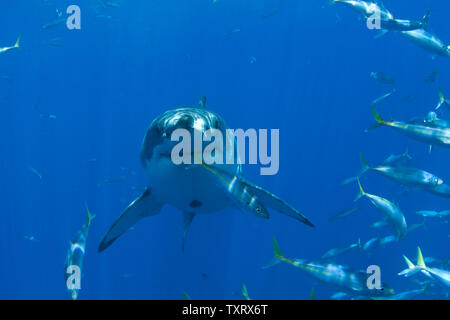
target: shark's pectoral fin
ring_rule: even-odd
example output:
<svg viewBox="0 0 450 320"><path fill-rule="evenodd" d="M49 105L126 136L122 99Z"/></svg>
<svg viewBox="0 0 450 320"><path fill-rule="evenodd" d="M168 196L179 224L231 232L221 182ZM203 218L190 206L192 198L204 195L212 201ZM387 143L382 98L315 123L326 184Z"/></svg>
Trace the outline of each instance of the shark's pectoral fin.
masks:
<svg viewBox="0 0 450 320"><path fill-rule="evenodd" d="M281 199L277 196L266 190L243 179L242 181L248 188L251 193L255 195L262 204L268 208L278 211L278 212L291 217L309 226L314 227L314 225L303 215L290 205Z"/></svg>
<svg viewBox="0 0 450 320"><path fill-rule="evenodd" d="M121 215L114 223L110 228L100 244L97 252L101 252L107 248L119 237L124 233L130 229L136 222L145 217L155 215L160 211L162 205L152 194L150 189L146 189L143 194L131 203L124 211Z"/></svg>
<svg viewBox="0 0 450 320"><path fill-rule="evenodd" d="M185 242L186 236L190 226L195 216L195 214L191 212L184 212L184 225L182 243L182 250L184 253Z"/></svg>

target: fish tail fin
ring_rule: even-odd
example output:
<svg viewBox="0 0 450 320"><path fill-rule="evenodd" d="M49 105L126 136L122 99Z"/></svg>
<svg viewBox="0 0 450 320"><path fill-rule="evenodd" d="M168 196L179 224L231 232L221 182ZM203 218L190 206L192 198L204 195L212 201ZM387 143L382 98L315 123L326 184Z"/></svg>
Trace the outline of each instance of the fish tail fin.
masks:
<svg viewBox="0 0 450 320"><path fill-rule="evenodd" d="M89 226L91 222L95 217L96 216L92 214L89 209L87 203L85 203L86 213L87 211L87 216L86 225Z"/></svg>
<svg viewBox="0 0 450 320"><path fill-rule="evenodd" d="M444 104L448 106L450 105L450 100L448 100L446 99L442 88L439 88L439 102L435 110L437 110Z"/></svg>
<svg viewBox="0 0 450 320"><path fill-rule="evenodd" d="M424 28L424 29L428 26L429 20L429 18L431 14L431 10L428 10L428 11L424 16L422 19L422 28Z"/></svg>
<svg viewBox="0 0 450 320"><path fill-rule="evenodd" d="M20 46L21 35L19 35L14 46L15 48L19 48Z"/></svg>
<svg viewBox="0 0 450 320"><path fill-rule="evenodd" d="M357 179L359 188L359 192L354 201L356 202L357 201L361 198L366 195L366 194L363 189L361 184L359 178Z"/></svg>
<svg viewBox="0 0 450 320"><path fill-rule="evenodd" d="M402 155L405 157L411 160L412 160L412 158L409 153L409 149L407 147L406 150L404 154Z"/></svg>
<svg viewBox="0 0 450 320"><path fill-rule="evenodd" d="M315 289L313 286L310 293L310 300L317 300L316 296Z"/></svg>
<svg viewBox="0 0 450 320"><path fill-rule="evenodd" d="M412 261L408 259L407 256L403 255L403 257L409 269L410 268L414 268L416 266L411 262Z"/></svg>
<svg viewBox="0 0 450 320"><path fill-rule="evenodd" d="M251 300L248 294L247 288L245 284L243 282L242 287L241 293L245 300Z"/></svg>
<svg viewBox="0 0 450 320"><path fill-rule="evenodd" d="M264 269L268 268L279 263L283 260L285 260L284 256L282 254L278 244L274 236L273 241L273 249L274 255L272 259L267 265L263 266Z"/></svg>
<svg viewBox="0 0 450 320"><path fill-rule="evenodd" d="M376 122L379 125L386 125L389 123L385 121L376 110L374 107L371 107L372 112Z"/></svg>
<svg viewBox="0 0 450 320"><path fill-rule="evenodd" d="M184 300L192 300L190 296L184 291L182 291L182 293Z"/></svg>
<svg viewBox="0 0 450 320"><path fill-rule="evenodd" d="M402 276L409 277L418 273L418 272L422 269L414 265L415 264L404 255L403 256L403 257L408 267L404 270L398 273L398 275Z"/></svg>
<svg viewBox="0 0 450 320"><path fill-rule="evenodd" d="M361 240L362 239L358 238L357 244L360 249L362 248L361 244Z"/></svg>
<svg viewBox="0 0 450 320"><path fill-rule="evenodd" d="M273 238L273 245L274 253L274 257L279 260L283 260L284 258L284 257L281 252L280 248L275 238Z"/></svg>
<svg viewBox="0 0 450 320"><path fill-rule="evenodd" d="M368 163L365 159L364 155L361 153L360 152L360 157L361 163L363 170L366 170L371 169L370 165Z"/></svg>
<svg viewBox="0 0 450 320"><path fill-rule="evenodd" d="M443 89L441 88L439 88L439 93L440 101L442 104L445 100L445 97L443 91Z"/></svg>
<svg viewBox="0 0 450 320"><path fill-rule="evenodd" d="M360 153L361 169L361 170L355 180L357 180L366 172L372 168L365 159L365 158L362 153Z"/></svg>
<svg viewBox="0 0 450 320"><path fill-rule="evenodd" d="M417 250L417 267L421 268L422 269L427 269L427 268L424 261L422 253L420 247L418 247Z"/></svg>

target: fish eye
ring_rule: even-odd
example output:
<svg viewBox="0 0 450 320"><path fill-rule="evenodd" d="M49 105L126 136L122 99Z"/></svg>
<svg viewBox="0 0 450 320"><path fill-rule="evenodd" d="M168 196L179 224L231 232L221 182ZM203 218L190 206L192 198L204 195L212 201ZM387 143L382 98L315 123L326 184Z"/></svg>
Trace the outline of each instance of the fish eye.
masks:
<svg viewBox="0 0 450 320"><path fill-rule="evenodd" d="M257 214L258 213L262 212L261 211L261 210L258 206L256 209Z"/></svg>

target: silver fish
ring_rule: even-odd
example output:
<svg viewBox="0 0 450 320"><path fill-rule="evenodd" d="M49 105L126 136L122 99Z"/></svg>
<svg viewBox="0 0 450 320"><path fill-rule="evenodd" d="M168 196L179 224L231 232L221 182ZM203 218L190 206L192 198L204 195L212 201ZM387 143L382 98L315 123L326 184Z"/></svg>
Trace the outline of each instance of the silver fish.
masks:
<svg viewBox="0 0 450 320"><path fill-rule="evenodd" d="M397 240L398 240L405 236L407 231L407 227L406 220L403 214L398 206L392 202L384 198L374 195L366 193L363 189L358 178L358 183L360 192L355 200L357 200L363 197L367 197L372 203L376 207L383 213L385 217L388 222L393 228L396 234Z"/></svg>
<svg viewBox="0 0 450 320"><path fill-rule="evenodd" d="M417 30L405 31L400 32L403 36L410 40L419 46L435 54L443 56L450 56L450 46L446 45L443 41L436 36L427 31L423 29L415 29Z"/></svg>
<svg viewBox="0 0 450 320"><path fill-rule="evenodd" d="M367 284L367 274L363 272L354 270L346 266L332 263L325 263L305 260L303 259L290 259L283 256L279 247L275 239L273 239L274 253L274 258L271 264L266 267L282 262L290 264L306 272L310 276L336 288L339 290L348 294L367 297L388 296L395 294L394 290L384 283L382 285L382 289L368 289Z"/></svg>
<svg viewBox="0 0 450 320"><path fill-rule="evenodd" d="M86 249L86 243L89 229L91 222L94 217L90 212L86 204L87 217L86 221L82 227L71 241L69 250L68 251L65 264L65 279L67 287L70 297L74 300L76 300L80 289L73 289L68 286L69 285L68 281L73 272L72 270L74 266L80 269L80 277L83 264L84 257Z"/></svg>
<svg viewBox="0 0 450 320"><path fill-rule="evenodd" d="M0 54L3 54L7 52L8 51L19 48L20 47L20 43L21 37L19 34L19 36L16 41L16 42L13 46L0 48Z"/></svg>

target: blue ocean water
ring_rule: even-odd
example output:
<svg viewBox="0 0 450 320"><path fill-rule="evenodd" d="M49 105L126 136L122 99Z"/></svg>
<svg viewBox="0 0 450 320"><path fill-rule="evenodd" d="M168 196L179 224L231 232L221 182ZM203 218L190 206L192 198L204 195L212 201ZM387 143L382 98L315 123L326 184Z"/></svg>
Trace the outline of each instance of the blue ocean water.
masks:
<svg viewBox="0 0 450 320"><path fill-rule="evenodd" d="M239 299L240 286L245 283L252 299L309 299L313 286L318 299L329 299L337 290L307 276L303 271L285 264L262 269L272 258L272 237L276 237L285 256L318 260L328 249L391 234L390 228L372 229L368 226L382 216L367 200L361 200L361 210L344 219L330 223L329 218L342 210L352 208L358 190L355 184L342 187L339 183L360 171L360 151L372 165L383 161L389 154L400 154L408 148L414 166L434 173L449 181L450 150L436 146L430 154L427 145L407 138L388 128L364 132L374 122L370 107L371 101L395 88L396 93L376 109L388 119L403 120L424 116L437 105L439 86L450 98L449 57L436 57L393 31L375 40L377 31L367 29L357 13L341 5L326 6L326 1L306 0L190 0L117 0L118 6L107 6L104 1L18 1L0 2L0 47L12 46L20 33L20 48L0 55L0 134L2 138L0 165L1 178L0 271L0 299L69 299L64 280L64 263L71 240L86 220L85 202L96 216L89 230L79 299L182 299L184 290L194 299ZM202 95L207 96L207 108L221 115L231 128L280 128L280 170L276 176L259 176L259 166L244 165L244 176L290 202L316 225L314 229L272 211L269 221L233 209L196 218L189 232L184 254L181 250L183 224L181 212L166 206L159 215L141 221L105 252L97 253L97 246L110 226L126 206L142 192L146 184L139 159L141 142L151 121L166 110L183 105L196 105ZM399 292L419 288L416 284L396 274L406 268L402 254L414 259L418 245L426 257L449 259L449 225L442 220L428 219L425 226L395 243L367 254L356 249L334 260L362 271L372 264L381 266L382 280ZM449 200L414 189L405 188L369 171L362 179L365 190L398 202L409 225L423 222L417 210L450 210ZM450 44L449 3L443 0L403 1L384 0L384 5L401 18L419 19L431 8L430 28L445 42ZM56 8L62 12L73 3L81 8L81 30L68 30L64 23L45 29L41 26L55 20ZM385 72L396 80L395 86L379 83L370 77L370 72ZM423 81L436 68L440 72L434 84ZM437 298L432 293L422 298Z"/></svg>

